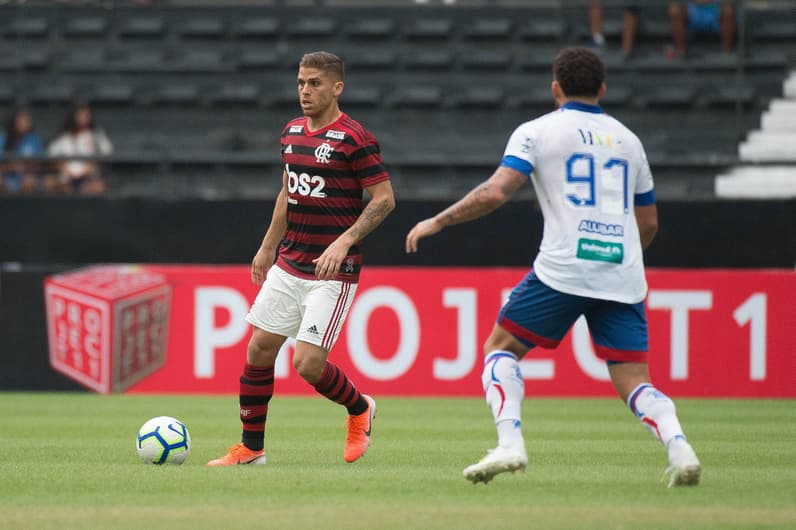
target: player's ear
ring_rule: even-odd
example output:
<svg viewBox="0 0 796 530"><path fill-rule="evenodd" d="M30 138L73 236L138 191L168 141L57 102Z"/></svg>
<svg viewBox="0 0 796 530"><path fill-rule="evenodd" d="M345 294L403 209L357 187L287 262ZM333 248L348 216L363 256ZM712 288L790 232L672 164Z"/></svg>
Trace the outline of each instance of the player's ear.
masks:
<svg viewBox="0 0 796 530"><path fill-rule="evenodd" d="M597 95L598 99L602 99L606 93L607 87L605 83L602 83Z"/></svg>
<svg viewBox="0 0 796 530"><path fill-rule="evenodd" d="M338 81L334 83L333 89L333 93L335 96L339 96L343 91L344 86L344 82L342 81Z"/></svg>
<svg viewBox="0 0 796 530"><path fill-rule="evenodd" d="M551 92L554 99L558 102L564 97L564 94L559 83L554 79L551 84Z"/></svg>

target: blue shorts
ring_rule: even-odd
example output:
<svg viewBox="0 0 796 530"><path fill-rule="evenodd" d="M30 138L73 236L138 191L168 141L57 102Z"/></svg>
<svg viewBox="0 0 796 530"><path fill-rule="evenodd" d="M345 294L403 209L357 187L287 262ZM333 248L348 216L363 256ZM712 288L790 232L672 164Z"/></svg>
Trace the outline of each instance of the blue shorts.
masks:
<svg viewBox="0 0 796 530"><path fill-rule="evenodd" d="M499 312L497 323L530 349L538 345L544 348L555 348L581 315L585 316L595 348L596 355L606 361L621 362L646 362L648 347L648 329L644 303L629 304L567 294L548 287L531 271L512 291L508 300Z"/></svg>
<svg viewBox="0 0 796 530"><path fill-rule="evenodd" d="M688 21L688 26L690 31L697 33L720 33L720 2L715 2L706 4L687 3Z"/></svg>

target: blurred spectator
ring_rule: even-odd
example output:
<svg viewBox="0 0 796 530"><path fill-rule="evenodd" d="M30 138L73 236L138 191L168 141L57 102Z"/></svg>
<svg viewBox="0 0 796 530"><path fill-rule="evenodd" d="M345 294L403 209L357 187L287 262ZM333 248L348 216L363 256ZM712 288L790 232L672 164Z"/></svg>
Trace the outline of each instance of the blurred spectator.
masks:
<svg viewBox="0 0 796 530"><path fill-rule="evenodd" d="M669 13L673 45L666 50L667 56L672 59L678 59L684 57L686 53L686 43L688 34L707 33L720 35L721 46L724 52L730 53L734 50L735 28L735 14L732 0L694 0L686 2L672 2L669 6Z"/></svg>
<svg viewBox="0 0 796 530"><path fill-rule="evenodd" d="M41 158L45 155L42 139L34 132L33 120L29 110L24 107L16 107L7 118L4 131L0 137L0 144L4 158L11 159L2 163L2 189L7 193L32 193L40 190L51 191L54 187L55 183L52 177L45 178L41 176L40 171L41 166L39 160L22 160L26 158Z"/></svg>
<svg viewBox="0 0 796 530"><path fill-rule="evenodd" d="M622 54L624 58L628 58L633 54L638 24L639 8L635 3L628 3L625 7L623 17L623 27L621 43ZM605 45L605 38L603 32L603 25L604 11L602 2L594 0L590 3L589 10L589 26L591 37L591 46L602 49Z"/></svg>
<svg viewBox="0 0 796 530"><path fill-rule="evenodd" d="M61 159L57 164L60 183L64 189L75 193L93 195L102 194L108 189L101 165L97 160L68 160L68 157L102 157L112 153L113 147L105 132L95 124L90 106L85 101L74 105L68 112L62 129L49 146L48 151L49 156Z"/></svg>

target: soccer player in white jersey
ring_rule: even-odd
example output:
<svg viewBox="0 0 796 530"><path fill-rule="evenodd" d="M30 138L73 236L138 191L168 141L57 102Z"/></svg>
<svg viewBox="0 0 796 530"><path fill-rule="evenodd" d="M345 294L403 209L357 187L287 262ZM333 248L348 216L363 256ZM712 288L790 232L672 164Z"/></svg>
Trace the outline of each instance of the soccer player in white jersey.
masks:
<svg viewBox="0 0 796 530"><path fill-rule="evenodd" d="M657 218L652 175L641 143L635 134L602 110L598 102L605 92L605 65L595 53L585 48L565 48L558 53L553 64L552 94L559 109L518 126L509 139L501 164L491 177L444 211L415 225L406 237L406 252L417 252L419 240L433 235L448 226L476 219L498 209L530 176L544 217L543 239L531 272L514 288L484 346L483 388L496 425L499 444L477 463L463 469L464 477L475 483L488 482L499 473L526 469L528 459L521 430L521 402L524 396L524 384L518 362L532 347L555 348L581 314L586 318L597 355L606 361L611 380L618 394L636 416L664 446L668 454L668 486L698 485L701 466L681 427L672 400L651 384L647 362L648 334L644 303L647 291L642 253L657 232Z"/></svg>

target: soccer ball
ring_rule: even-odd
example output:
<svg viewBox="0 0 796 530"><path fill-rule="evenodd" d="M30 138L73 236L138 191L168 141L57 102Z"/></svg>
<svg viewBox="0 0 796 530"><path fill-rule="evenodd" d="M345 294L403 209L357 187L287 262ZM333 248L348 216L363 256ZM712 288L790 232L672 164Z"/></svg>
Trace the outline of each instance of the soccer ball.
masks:
<svg viewBox="0 0 796 530"><path fill-rule="evenodd" d="M160 416L148 420L138 431L136 443L136 447L139 457L147 464L182 464L190 453L191 443L191 438L185 424L172 417Z"/></svg>

